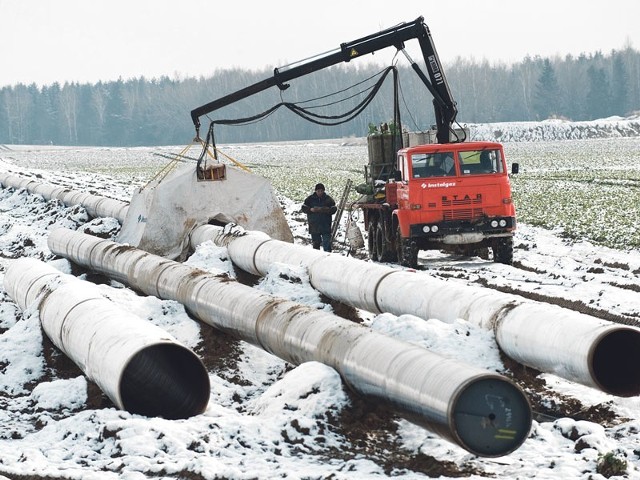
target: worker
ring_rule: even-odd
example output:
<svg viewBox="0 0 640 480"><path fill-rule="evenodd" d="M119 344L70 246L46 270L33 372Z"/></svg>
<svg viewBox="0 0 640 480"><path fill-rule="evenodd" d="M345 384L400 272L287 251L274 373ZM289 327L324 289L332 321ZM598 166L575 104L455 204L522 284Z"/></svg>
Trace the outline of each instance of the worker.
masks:
<svg viewBox="0 0 640 480"><path fill-rule="evenodd" d="M337 209L335 202L332 197L325 193L325 188L322 183L318 183L315 187L315 192L306 198L302 207L302 212L307 214L308 226L313 248L320 249L321 244L324 251L330 252L332 249L331 233L332 227L332 215L336 213Z"/></svg>
<svg viewBox="0 0 640 480"><path fill-rule="evenodd" d="M437 154L440 160L440 167L444 174L448 176L455 175L453 153L449 152Z"/></svg>
<svg viewBox="0 0 640 480"><path fill-rule="evenodd" d="M485 150L481 152L480 157L480 164L484 173L489 173L494 171L493 169L492 162L490 156L490 152L487 150Z"/></svg>

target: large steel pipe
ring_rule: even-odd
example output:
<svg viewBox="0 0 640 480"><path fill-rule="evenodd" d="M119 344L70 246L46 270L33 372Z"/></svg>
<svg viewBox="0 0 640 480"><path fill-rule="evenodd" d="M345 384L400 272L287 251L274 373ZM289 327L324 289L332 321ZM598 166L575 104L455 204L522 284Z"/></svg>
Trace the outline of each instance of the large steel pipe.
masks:
<svg viewBox="0 0 640 480"><path fill-rule="evenodd" d="M117 219L120 223L124 222L129 207L128 203L104 197L71 190L58 186L43 183L32 179L11 174L10 173L0 172L0 184L4 188L23 188L31 193L41 195L48 200L58 199L66 206L81 205L86 209L88 214L93 218L102 217L112 217Z"/></svg>
<svg viewBox="0 0 640 480"><path fill-rule="evenodd" d="M44 331L54 344L75 362L85 375L96 383L118 408L134 413L149 416L159 416L171 419L186 418L201 413L206 409L210 394L210 384L208 374L200 359L189 349L178 342L163 330L117 307L98 293L95 286L64 274L44 263L33 259L24 258L11 263L4 278L4 287L21 309L37 308Z"/></svg>
<svg viewBox="0 0 640 480"><path fill-rule="evenodd" d="M268 238L265 234L233 228L205 225L195 229L190 237L193 248L207 239L228 248L230 258L238 267L255 275L266 275L273 262L307 266L311 283L316 289L329 297L355 307L377 313L410 314L423 318L434 318L450 322L460 318L494 331L498 345L508 356L522 364L619 396L634 396L640 394L640 329L613 323L561 307L527 300L522 297L439 279L423 274L318 251Z"/></svg>
<svg viewBox="0 0 640 480"><path fill-rule="evenodd" d="M640 329L618 324L555 305L527 300L521 297L478 287L458 284L407 271L398 271L381 279L376 297L378 306L385 311L398 311L403 308L422 317L431 316L448 322L462 317L473 323L493 330L498 344L505 354L520 363L615 395L626 397L640 395ZM398 296L391 293L401 288L408 292L424 292L420 295L410 293L404 299L404 307L398 300Z"/></svg>
<svg viewBox="0 0 640 480"><path fill-rule="evenodd" d="M145 293L180 302L200 320L258 346L290 363L299 364L308 361L318 361L335 368L353 390L389 403L409 419L456 443L474 454L485 456L502 456L514 450L527 438L531 422L531 414L527 399L516 385L500 375L442 357L422 348L384 335L331 314L286 300L276 298L231 280L224 274L216 275L139 250L65 229L56 229L49 234L48 244L51 251L85 267L110 275Z"/></svg>

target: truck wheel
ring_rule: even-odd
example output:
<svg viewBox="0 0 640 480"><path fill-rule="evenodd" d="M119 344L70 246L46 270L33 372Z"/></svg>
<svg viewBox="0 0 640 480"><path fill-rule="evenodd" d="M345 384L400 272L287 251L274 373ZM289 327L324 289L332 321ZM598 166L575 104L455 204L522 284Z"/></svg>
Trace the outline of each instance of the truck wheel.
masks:
<svg viewBox="0 0 640 480"><path fill-rule="evenodd" d="M400 228L398 226L396 233L396 241L397 261L403 266L411 268L417 268L417 256L418 250L414 243L409 240L411 239L406 239L401 236Z"/></svg>
<svg viewBox="0 0 640 480"><path fill-rule="evenodd" d="M385 243L383 227L382 223L378 223L375 236L375 242L376 260L380 262L387 261L385 253Z"/></svg>
<svg viewBox="0 0 640 480"><path fill-rule="evenodd" d="M368 246L369 256L371 260L375 261L379 261L377 255L376 235L377 229L377 222L370 222L368 230Z"/></svg>
<svg viewBox="0 0 640 480"><path fill-rule="evenodd" d="M494 262L500 263L508 265L513 265L513 237L503 237L495 240L492 247L493 252L493 256Z"/></svg>
<svg viewBox="0 0 640 480"><path fill-rule="evenodd" d="M397 260L396 256L396 252L393 245L392 241L388 240L385 234L383 222L378 222L375 241L376 245L377 259L380 262L393 262Z"/></svg>

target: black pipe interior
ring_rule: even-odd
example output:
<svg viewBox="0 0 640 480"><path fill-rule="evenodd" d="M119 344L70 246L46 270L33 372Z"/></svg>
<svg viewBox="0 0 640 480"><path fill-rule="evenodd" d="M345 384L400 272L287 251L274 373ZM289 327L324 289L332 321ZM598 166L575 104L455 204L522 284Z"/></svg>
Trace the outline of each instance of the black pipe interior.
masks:
<svg viewBox="0 0 640 480"><path fill-rule="evenodd" d="M640 395L640 330L631 328L621 328L604 335L594 347L591 363L591 369L594 380L606 393L624 397Z"/></svg>
<svg viewBox="0 0 640 480"><path fill-rule="evenodd" d="M205 410L209 400L210 392L209 376L202 362L192 351L178 344L164 343L146 347L134 356L124 370L120 383L120 394L124 409L130 412L151 417L161 417L169 419L178 419L187 418L201 413Z"/></svg>

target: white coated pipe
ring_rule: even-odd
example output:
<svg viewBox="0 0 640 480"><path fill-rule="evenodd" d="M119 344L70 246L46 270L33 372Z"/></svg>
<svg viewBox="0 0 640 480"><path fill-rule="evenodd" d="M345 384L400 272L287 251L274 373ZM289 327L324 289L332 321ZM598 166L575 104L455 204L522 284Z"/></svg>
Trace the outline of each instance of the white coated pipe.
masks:
<svg viewBox="0 0 640 480"><path fill-rule="evenodd" d="M48 244L51 251L85 267L112 276L142 292L181 303L200 320L255 345L293 364L317 360L336 369L350 387L361 394L373 396L394 406L408 418L450 440L471 452L483 456L502 456L514 450L527 438L531 423L531 413L527 399L518 387L500 375L442 357L423 348L387 336L329 313L269 295L231 280L224 274L216 275L130 247L65 229L56 229L48 236Z"/></svg>
<svg viewBox="0 0 640 480"><path fill-rule="evenodd" d="M224 234L221 227L205 225L193 230L190 241L193 247L209 239L228 247L230 256L239 268L256 275L265 275L274 262L308 266L311 284L325 295L350 305L377 313L387 312L399 315L408 313L424 318L437 318L445 322L460 318L493 330L501 349L513 359L525 365L621 396L634 396L640 393L640 329L619 325L566 309L529 301L519 297L470 286L463 286L406 271L343 257L272 239L262 232L252 232ZM82 204L91 216L110 216L124 222L129 204L114 200L43 184L30 179L0 172L0 185L22 188L50 199L55 197L68 205Z"/></svg>
<svg viewBox="0 0 640 480"><path fill-rule="evenodd" d="M122 224L125 220L129 205L128 203L109 198L76 191L71 190L61 187L43 183L29 178L19 176L4 172L0 172L0 184L4 188L23 188L31 193L42 195L45 199L50 200L56 199L61 201L65 206L81 205L85 208L87 212L92 218L103 217L111 217L115 218Z"/></svg>
<svg viewBox="0 0 640 480"><path fill-rule="evenodd" d="M314 250L268 238L265 234L234 228L205 225L194 229L190 242L193 248L200 243L207 240L228 248L230 258L238 267L255 275L266 275L273 262L307 266L311 285L329 297L349 305L376 313L387 312L397 315L410 314L423 318L434 318L449 322L459 318L494 331L497 343L505 354L520 363L618 396L634 396L640 394L640 329L603 320L568 309L478 287L459 284L417 273Z"/></svg>
<svg viewBox="0 0 640 480"><path fill-rule="evenodd" d="M96 383L118 408L137 414L175 419L188 417L202 413L206 408L210 394L210 383L206 368L194 353L160 328L118 308L98 293L94 285L64 274L49 265L34 259L24 258L11 263L4 278L4 287L21 309L34 308L38 310L43 330L55 345L74 361L87 377Z"/></svg>

